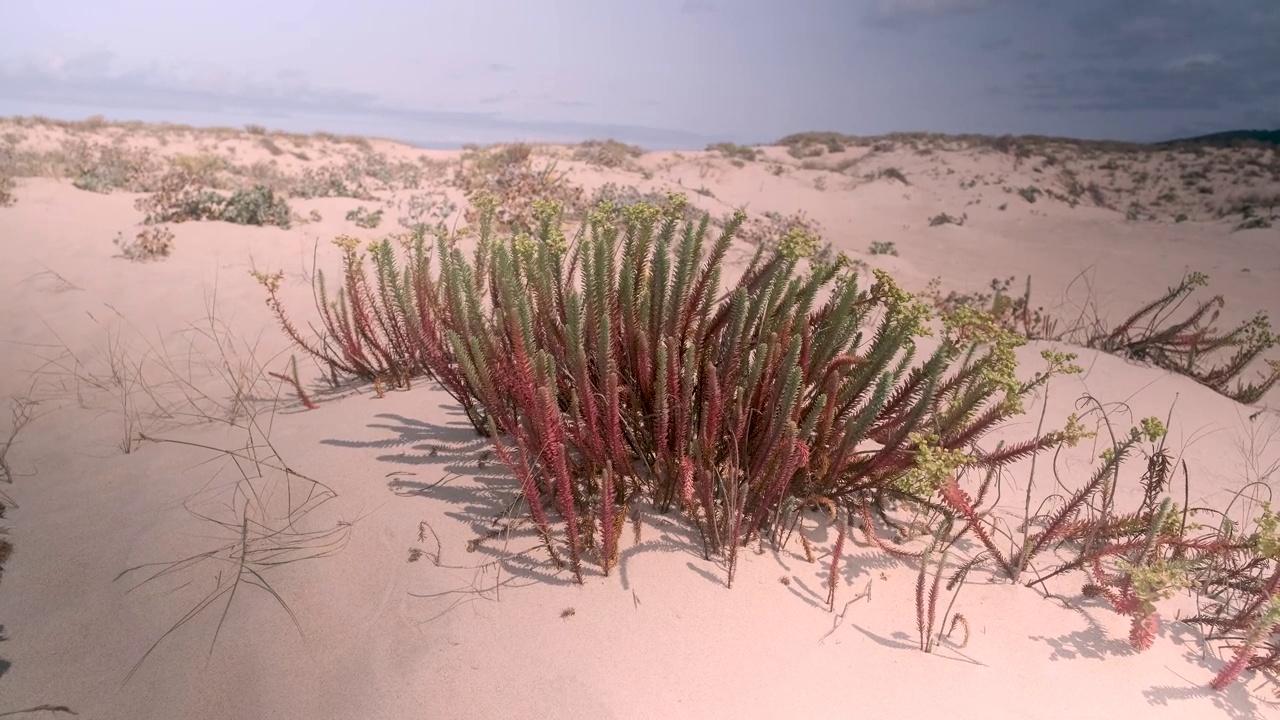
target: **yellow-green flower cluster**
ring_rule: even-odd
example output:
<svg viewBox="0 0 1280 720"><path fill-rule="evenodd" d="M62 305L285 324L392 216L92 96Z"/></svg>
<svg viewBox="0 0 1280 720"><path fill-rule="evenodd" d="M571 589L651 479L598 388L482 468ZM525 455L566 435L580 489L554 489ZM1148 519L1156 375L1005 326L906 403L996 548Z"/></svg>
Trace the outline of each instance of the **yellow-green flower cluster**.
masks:
<svg viewBox="0 0 1280 720"><path fill-rule="evenodd" d="M1167 560L1162 558L1148 565L1134 565L1122 560L1117 562L1118 569L1128 574L1131 580L1134 593L1142 603L1144 610L1149 613L1155 610L1155 602L1169 598L1177 591L1191 586L1190 571L1192 560Z"/></svg>
<svg viewBox="0 0 1280 720"><path fill-rule="evenodd" d="M688 204L688 199L684 194L678 193L668 193L666 213L669 217L680 218L684 216L684 212Z"/></svg>
<svg viewBox="0 0 1280 720"><path fill-rule="evenodd" d="M629 225L633 224L639 228L652 227L662 215L663 211L649 203L637 203L623 208L621 212L624 222Z"/></svg>
<svg viewBox="0 0 1280 720"><path fill-rule="evenodd" d="M875 281L871 289L871 296L884 305L893 319L907 325L912 336L921 337L933 335L927 324L933 317L929 304L921 298L902 289L888 273L881 269L872 270Z"/></svg>
<svg viewBox="0 0 1280 720"><path fill-rule="evenodd" d="M979 375L987 382L1006 391L1005 405L1011 412L1018 413L1024 409L1021 401L1022 385L1017 376L1017 366L1016 349L1026 343L1026 338L1003 327L989 314L962 305L944 317L943 322L953 342L962 347L972 343L987 345L988 352L980 362Z"/></svg>
<svg viewBox="0 0 1280 720"><path fill-rule="evenodd" d="M1263 557L1273 560L1280 559L1280 517L1273 511L1269 502L1264 501L1262 505L1263 513L1256 521L1256 529L1250 540L1255 550Z"/></svg>
<svg viewBox="0 0 1280 720"><path fill-rule="evenodd" d="M800 227L793 227L779 240L779 252L790 259L795 260L812 256L817 253L820 246L820 240L819 236Z"/></svg>
<svg viewBox="0 0 1280 720"><path fill-rule="evenodd" d="M344 234L338 236L331 242L335 245L347 253L352 253L358 248L361 242L359 238Z"/></svg>
<svg viewBox="0 0 1280 720"><path fill-rule="evenodd" d="M935 434L910 433L907 438L916 447L913 467L896 482L900 490L922 497L930 496L961 468L971 464L974 460L972 456L960 450L949 450L939 446L940 438Z"/></svg>
<svg viewBox="0 0 1280 720"><path fill-rule="evenodd" d="M1068 416L1066 424L1063 429L1049 434L1053 442L1064 444L1068 447L1075 447L1081 440L1096 437L1096 432L1085 429L1077 414L1073 413Z"/></svg>

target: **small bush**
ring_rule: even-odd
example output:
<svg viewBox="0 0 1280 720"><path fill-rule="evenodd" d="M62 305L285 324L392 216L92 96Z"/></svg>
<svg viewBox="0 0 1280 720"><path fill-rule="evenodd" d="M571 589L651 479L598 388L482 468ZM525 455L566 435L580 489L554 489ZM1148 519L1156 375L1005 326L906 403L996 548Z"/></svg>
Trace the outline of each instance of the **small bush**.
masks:
<svg viewBox="0 0 1280 720"><path fill-rule="evenodd" d="M235 224L264 226L271 225L287 229L290 225L291 212L287 203L283 198L277 197L271 189L263 186L254 187L235 191L226 202L218 219Z"/></svg>
<svg viewBox="0 0 1280 720"><path fill-rule="evenodd" d="M930 228L948 224L952 224L962 226L967 219L967 213L959 217L952 216L944 212L930 218L929 223Z"/></svg>
<svg viewBox="0 0 1280 720"><path fill-rule="evenodd" d="M556 162L551 160L539 166L534 163L531 146L518 144L484 148L472 147L466 150L452 183L464 191L472 206L464 211L464 218L469 224L476 225L482 212L481 205L493 206L493 218L500 230L534 227L534 204L541 200L560 202L570 217L577 218L585 211L583 188L568 181L567 174L559 170Z"/></svg>
<svg viewBox="0 0 1280 720"><path fill-rule="evenodd" d="M132 149L122 145L111 145L74 141L64 147L68 173L72 179L72 184L79 189L99 193L109 193L114 190L141 191L147 189L149 178L156 172L157 164L149 151Z"/></svg>
<svg viewBox="0 0 1280 720"><path fill-rule="evenodd" d="M1240 231L1254 229L1267 229L1272 227L1272 223L1268 218L1261 216L1253 216L1245 219L1236 226L1235 230Z"/></svg>
<svg viewBox="0 0 1280 720"><path fill-rule="evenodd" d="M374 198L365 186L362 175L357 168L349 166L339 166L328 165L317 168L304 168L300 177L291 185L290 194L296 197L307 198L339 197L363 200L370 200Z"/></svg>
<svg viewBox="0 0 1280 720"><path fill-rule="evenodd" d="M795 235L770 253L757 252L737 282L720 287L724 258L745 215L737 212L714 243L704 241L708 220L680 228L683 203L675 199L666 211L641 205L622 213L598 207L582 240L569 240L560 223L563 210L553 203L538 203L538 234L494 238L492 208L484 214L473 260L442 237L431 255L422 236L415 237L401 261L389 240L374 242L363 253L357 240L342 237L344 289L335 300L324 296L324 277L316 276L326 333L319 340L301 336L278 302L280 274L258 276L287 335L324 364L385 384L425 373L445 386L510 470L550 559L582 582L584 565L592 556L606 575L617 565L623 522L641 498L682 515L699 530L704 556L723 556L732 587L739 548L758 541L784 547L805 506L820 502L832 508L834 525L846 529L857 517L868 539L883 548L870 515L890 499L926 503L957 463L993 470L1057 442L1056 436L984 452L968 451L974 440L1021 411L1021 400L1040 383L1021 383L1011 372L1017 338L995 331L973 315L946 319L935 350L917 359L914 338L931 333L928 310L881 272L865 286L838 261L798 273L798 263L817 248L816 238Z"/></svg>
<svg viewBox="0 0 1280 720"><path fill-rule="evenodd" d="M4 536L8 535L8 528L0 525L0 581L3 581L4 571L4 566L12 556L13 550L13 544ZM6 505L0 501L0 519L5 518Z"/></svg>
<svg viewBox="0 0 1280 720"><path fill-rule="evenodd" d="M6 174L0 174L0 207L7 207L16 203L16 199L12 192L15 187L15 182L11 177Z"/></svg>
<svg viewBox="0 0 1280 720"><path fill-rule="evenodd" d="M1043 194L1043 191L1039 188L1035 186L1027 186L1017 190L1017 192L1027 203L1035 203L1039 195Z"/></svg>
<svg viewBox="0 0 1280 720"><path fill-rule="evenodd" d="M887 167L878 171L878 177L897 181L905 185L909 185L911 184L899 168L895 167Z"/></svg>
<svg viewBox="0 0 1280 720"><path fill-rule="evenodd" d="M722 142L713 144L707 146L707 151L719 152L721 156L727 159L734 160L741 162L752 162L758 159L760 152L755 148L747 146L742 146L729 142Z"/></svg>
<svg viewBox="0 0 1280 720"><path fill-rule="evenodd" d="M895 242L884 242L876 241L871 243L868 251L870 255L886 255L897 256L899 255Z"/></svg>
<svg viewBox="0 0 1280 720"><path fill-rule="evenodd" d="M573 151L573 159L597 166L611 168L626 168L631 166L634 159L643 155L645 151L639 147L609 139L607 140L589 140L579 144Z"/></svg>
<svg viewBox="0 0 1280 720"><path fill-rule="evenodd" d="M132 240L125 240L121 234L113 242L120 250L121 255L126 259L137 262L144 262L168 257L172 253L174 236L166 226L155 226L142 229Z"/></svg>
<svg viewBox="0 0 1280 720"><path fill-rule="evenodd" d="M367 229L374 229L380 224L383 216L383 210L379 209L370 213L365 207L361 206L346 213L346 220L353 222L359 227Z"/></svg>
<svg viewBox="0 0 1280 720"><path fill-rule="evenodd" d="M146 214L143 222L150 225L159 223L218 220L237 224L254 225L273 225L285 228L290 226L291 213L287 202L267 187L259 185L235 191L230 197L199 187L186 172L176 171L166 176L157 192L136 202L135 206Z"/></svg>

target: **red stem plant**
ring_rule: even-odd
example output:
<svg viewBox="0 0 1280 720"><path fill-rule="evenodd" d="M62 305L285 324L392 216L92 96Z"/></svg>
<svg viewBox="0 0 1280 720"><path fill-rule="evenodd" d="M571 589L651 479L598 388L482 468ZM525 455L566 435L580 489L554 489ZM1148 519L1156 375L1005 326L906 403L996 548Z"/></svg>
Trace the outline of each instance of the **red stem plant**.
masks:
<svg viewBox="0 0 1280 720"><path fill-rule="evenodd" d="M1174 320L1173 316L1196 289L1207 284L1207 276L1195 271L1188 274L1176 285L1109 331L1099 331L1088 338L1087 345L1114 354L1149 362L1168 370L1189 376L1201 383L1242 403L1255 403L1280 382L1280 364L1272 360L1269 371L1258 382L1231 382L1239 378L1253 361L1280 341L1272 332L1267 317L1262 313L1224 333L1214 327L1225 302L1220 294L1198 302L1187 316ZM1224 350L1235 352L1222 364L1205 367L1204 359Z"/></svg>
<svg viewBox="0 0 1280 720"><path fill-rule="evenodd" d="M833 608L845 531L856 522L871 543L896 555L929 560L877 537L876 516L887 521L886 502L901 501L963 523L959 535L972 531L984 552L958 568L948 588L985 560L1015 581L1045 549L1073 545L1078 555L1037 581L1074 568L1091 573L1089 590L1134 618L1134 645L1147 644L1158 622L1153 603L1178 585L1221 582L1228 564L1249 553L1250 543L1229 533L1189 538L1186 513L1161 500L1172 466L1162 447L1149 457L1145 501L1136 513L1116 514L1113 501L1119 464L1141 441L1162 437L1164 427L1152 419L1112 446L1094 476L1013 549L998 546L995 526L978 509L998 468L1078 438L1073 427L986 452L976 445L985 435L1022 411L1022 400L1069 366L1062 357L1028 383L1017 380L1014 349L1026 340L987 315L962 306L932 324L928 305L877 270L868 283L850 272L843 257L829 264L812 259L818 238L796 230L768 249L759 245L736 282L724 283L724 259L746 215L730 217L715 240L707 242L709 218L683 223L685 198L673 195L667 207L600 205L572 241L561 229L562 207L546 201L533 204L534 225L501 240L493 236L493 201L477 200L481 223L474 253L468 259L449 236L438 238L432 251L421 234L408 239L402 268L388 239L371 244L372 281L355 239L342 237L344 285L330 301L320 273L315 284L324 328L317 338L304 337L286 316L277 294L281 275L261 275L273 311L290 339L332 370L395 386L421 375L435 380L456 399L512 472L551 560L582 582L589 555L606 575L617 565L623 521L642 498L664 512L677 509L699 530L704 556L722 558L732 587L739 547L766 539L783 548L806 506L824 506L841 534L831 560L829 608ZM1269 601L1233 605L1237 626L1248 627L1249 652L1263 644ZM943 562L928 593L918 587L922 638L928 650ZM976 500L960 487L957 476L971 470L987 473ZM932 351L921 355L917 339L936 333Z"/></svg>
<svg viewBox="0 0 1280 720"><path fill-rule="evenodd" d="M504 242L492 238L491 203L484 203L476 252L469 260L447 238L437 241L438 275L420 236L409 248L410 257L402 273L386 240L370 246L376 278L369 282L354 240L343 238L345 281L336 301L327 300L321 274L317 283L326 334L316 341L300 336L276 299L277 276L263 276L272 307L289 336L313 356L341 372L403 384L416 374L436 378L464 407L479 432L495 431L492 441L513 470L548 547L555 539L549 508L560 518L570 568L581 580L584 549L593 548L605 574L616 564L621 523L638 497L646 497L664 512L678 505L702 533L704 554L726 557L731 584L739 546L770 534L777 541L803 499L822 499L850 518L870 518L887 498L927 500L942 475L922 476L916 457L960 452L1017 411L1028 388L1013 380L1012 338L974 316L948 322L935 351L917 362L915 338L931 333L927 308L881 272L865 287L839 263L800 263L817 248L816 238L796 231L768 253L759 247L736 284L722 288L723 260L745 216L737 213L708 247L708 218L681 226L684 199L676 196L665 210L642 204L623 209L601 206L572 244L560 228L560 207L550 203L537 204L532 234L519 232ZM1049 444L1035 441L969 458L976 467L999 467Z"/></svg>
<svg viewBox="0 0 1280 720"><path fill-rule="evenodd" d="M1007 551L994 540L997 529L953 477L947 479L940 492L946 506L961 518L984 549L957 571L948 587L955 585L971 568L990 560L1009 578L1017 581L1033 560L1050 550L1067 550L1036 570L1038 576L1027 585L1042 584L1056 576L1078 569L1088 576L1082 594L1104 599L1115 612L1132 618L1129 642L1137 651L1150 648L1161 625L1156 604L1180 590L1193 590L1214 602L1201 614L1183 621L1215 629L1210 639L1234 641L1234 657L1210 684L1216 691L1225 688L1245 669L1280 671L1280 538L1280 522L1267 505L1254 533L1245 537L1225 516L1221 527L1208 531L1188 518L1194 513L1216 512L1206 508L1179 508L1166 496L1174 465L1163 443L1165 428L1156 418L1148 418L1102 453L1103 463L1084 486L1062 501L1056 510L1038 519L1041 529ZM1143 498L1136 512L1116 512L1114 497L1122 462L1145 441L1153 443L1142 478Z"/></svg>

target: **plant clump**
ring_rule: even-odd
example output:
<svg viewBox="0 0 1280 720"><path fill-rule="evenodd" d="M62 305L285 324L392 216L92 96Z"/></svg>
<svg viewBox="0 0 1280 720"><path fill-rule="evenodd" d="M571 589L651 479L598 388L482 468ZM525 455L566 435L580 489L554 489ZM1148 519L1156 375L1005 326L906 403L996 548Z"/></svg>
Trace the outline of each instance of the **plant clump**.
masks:
<svg viewBox="0 0 1280 720"><path fill-rule="evenodd" d="M203 188L186 172L179 170L168 173L161 181L159 190L135 203L136 208L145 213L144 223L148 224L219 220L236 224L265 226L270 225L287 228L291 225L291 212L285 199L266 186L257 185L236 190L229 196Z"/></svg>
<svg viewBox="0 0 1280 720"><path fill-rule="evenodd" d="M724 284L724 260L746 218L738 211L710 238L710 216L686 220L686 199L673 195L664 204L597 205L575 238L564 232L565 208L553 201L534 202L530 229L498 234L495 204L482 202L474 249L464 255L455 237L414 232L370 242L341 236L342 277L334 293L322 272L315 279L323 329L303 335L278 298L281 274L258 274L277 319L295 345L333 371L372 381L379 392L425 377L441 384L511 472L529 521L552 563L581 582L592 565L607 576L619 562L621 533L641 501L682 516L697 530L699 551L722 562L732 587L740 548L759 542L783 549L797 535L808 559L817 560L802 527L820 507L836 537L828 574L827 608L833 611L846 538L854 529L888 554L920 562L916 608L922 651L969 624L962 614L935 617L955 543L970 535L979 552L959 563L944 585L949 592L977 567L1034 586L1071 571L1086 575L1082 595L1098 598L1131 619L1130 642L1138 650L1151 646L1162 621L1158 606L1176 592L1193 588L1216 601L1195 619L1236 644L1233 659L1210 685L1223 689L1246 669L1280 670L1280 522L1267 506L1251 536L1225 521L1209 533L1167 495L1177 466L1166 446L1165 423L1147 417L1103 450L1100 465L1083 486L1054 497L1033 516L1028 483L1027 517L1016 531L990 513L998 471L1017 461L1034 461L1095 435L1073 414L1061 428L988 450L981 439L1024 411L1025 398L1048 389L1051 378L1081 373L1072 354L1045 350L1045 369L1021 381L1015 353L1027 340L1007 319L1030 314L996 286L1008 309L1004 320L969 305L905 292L885 271L853 274L847 258L823 259L816 234L792 231L771 246L758 245L738 280ZM925 550L908 549L905 532L883 537L894 504L913 508L933 537ZM1121 509L1116 499L1127 462L1143 453L1140 503Z"/></svg>
<svg viewBox="0 0 1280 720"><path fill-rule="evenodd" d="M527 232L536 226L534 208L538 201L552 201L560 203L571 217L580 217L585 208L582 188L570 182L565 172L559 170L555 160L536 165L533 150L529 145L517 144L484 148L470 147L465 153L453 181L466 195L472 206L464 212L464 219L471 225L479 224L481 214L492 213L492 220L500 230L522 229Z"/></svg>
<svg viewBox="0 0 1280 720"><path fill-rule="evenodd" d="M121 256L131 261L140 262L155 260L169 256L172 252L174 236L171 230L165 226L153 226L144 228L131 240L125 240L123 235L118 235L113 242L120 250Z"/></svg>

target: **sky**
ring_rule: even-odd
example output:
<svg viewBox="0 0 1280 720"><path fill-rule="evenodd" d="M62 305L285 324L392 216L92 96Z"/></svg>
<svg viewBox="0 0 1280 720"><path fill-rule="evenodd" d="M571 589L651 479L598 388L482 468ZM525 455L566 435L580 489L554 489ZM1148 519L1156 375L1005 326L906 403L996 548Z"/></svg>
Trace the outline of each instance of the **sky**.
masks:
<svg viewBox="0 0 1280 720"><path fill-rule="evenodd" d="M653 149L702 147L711 142L767 143L794 132L824 129L866 136L897 131L1045 135L1149 141L1234 129L1280 128L1280 0L372 0L339 2L322 0L5 0L0 35L0 115L37 114L76 120L100 113L108 118L237 126L252 122L274 129L376 135L437 147L518 140L567 142L610 137Z"/></svg>

